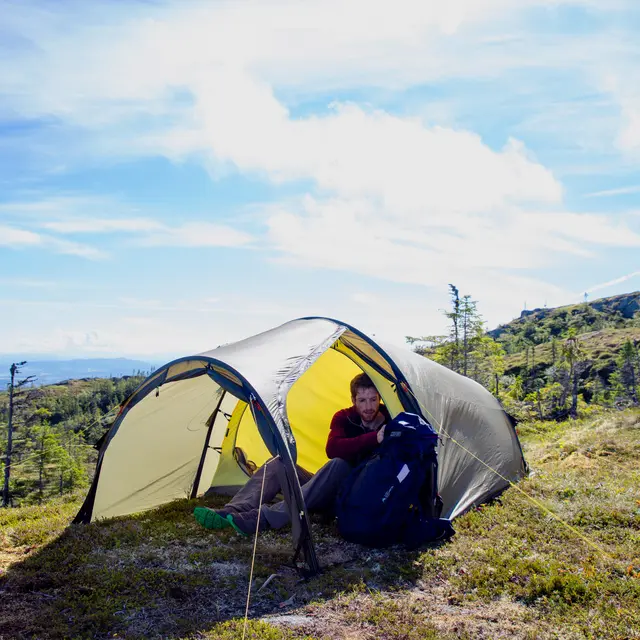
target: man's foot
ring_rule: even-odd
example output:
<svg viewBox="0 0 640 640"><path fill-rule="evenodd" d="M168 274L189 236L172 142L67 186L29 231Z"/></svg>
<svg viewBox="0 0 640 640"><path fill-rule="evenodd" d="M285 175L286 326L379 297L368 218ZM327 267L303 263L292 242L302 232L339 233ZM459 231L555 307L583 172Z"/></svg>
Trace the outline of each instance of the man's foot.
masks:
<svg viewBox="0 0 640 640"><path fill-rule="evenodd" d="M233 513L227 516L227 519L230 525L239 533L246 536L252 535L256 533L256 529L260 532L268 529L269 527L268 522L261 510L255 509L251 511L242 513Z"/></svg>
<svg viewBox="0 0 640 640"><path fill-rule="evenodd" d="M208 529L223 529L232 526L227 518L227 514L223 514L205 507L196 507L193 512L196 520L199 524Z"/></svg>

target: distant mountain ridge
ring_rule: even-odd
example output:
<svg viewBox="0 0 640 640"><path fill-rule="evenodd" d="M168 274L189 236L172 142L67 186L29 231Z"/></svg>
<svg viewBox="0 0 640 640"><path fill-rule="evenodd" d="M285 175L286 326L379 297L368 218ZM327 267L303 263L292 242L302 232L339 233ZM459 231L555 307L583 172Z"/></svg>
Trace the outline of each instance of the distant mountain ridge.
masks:
<svg viewBox="0 0 640 640"><path fill-rule="evenodd" d="M579 326L578 315L586 325L583 330L607 328L600 326L589 326L603 322L615 322L618 329L628 324L640 310L640 291L602 298L577 304L551 308L538 308L531 310L523 310L518 318L487 332L494 340L506 333L515 334L520 332L524 327L532 322L541 323L548 319L553 319L561 321L552 323L550 330L552 336L560 337L562 330L562 319L575 318L574 326ZM592 312L586 312L587 308Z"/></svg>
<svg viewBox="0 0 640 640"><path fill-rule="evenodd" d="M21 368L21 378L33 375L37 378L34 382L37 386L52 384L67 380L74 379L121 377L140 373L147 374L157 367L158 363L142 360L123 358L95 358L60 360L37 360L31 361L25 357L28 363ZM0 357L0 389L4 387L10 380L9 368L16 359L8 360Z"/></svg>
<svg viewBox="0 0 640 640"><path fill-rule="evenodd" d="M583 303L599 311L620 312L624 318L632 318L636 312L640 309L640 291L597 299L591 302L587 301ZM542 313L542 318L548 312L555 310L577 306L575 305L567 305L553 309L546 309L522 310L520 318L530 315Z"/></svg>

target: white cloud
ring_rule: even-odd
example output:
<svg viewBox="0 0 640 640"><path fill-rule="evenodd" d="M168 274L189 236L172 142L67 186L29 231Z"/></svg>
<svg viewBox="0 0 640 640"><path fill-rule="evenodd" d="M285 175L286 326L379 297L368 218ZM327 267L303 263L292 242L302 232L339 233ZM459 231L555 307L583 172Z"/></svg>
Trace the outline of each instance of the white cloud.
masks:
<svg viewBox="0 0 640 640"><path fill-rule="evenodd" d="M453 278L474 268L478 272L497 269L509 270L542 267L567 252L588 256L593 245L614 246L640 246L640 236L621 223L616 226L605 216L592 214L529 212L511 208L491 215L462 215L445 219L426 216L421 220L387 222L385 213L368 200L318 200L307 198L301 203L291 203L289 207L272 208L268 216L269 238L280 251L303 264L349 270L403 282L426 284L441 284L444 278Z"/></svg>
<svg viewBox="0 0 640 640"><path fill-rule="evenodd" d="M621 195L628 195L638 193L640 193L640 185L632 185L625 187L603 190L586 194L585 198L586 197L596 198L607 197L611 197Z"/></svg>
<svg viewBox="0 0 640 640"><path fill-rule="evenodd" d="M442 287L452 280L501 314L521 308L522 298L556 301L571 294L563 288L525 276L526 270L555 265L568 256L590 257L601 246L637 247L638 235L632 226L600 216L562 211L563 188L557 176L515 138L487 141L448 120L446 127L348 102L338 102L311 115L294 115L285 96L310 99L335 88L374 87L395 90L450 78L503 78L508 72L560 68L580 77L586 88L607 71L615 38L576 34L559 38L534 33L522 22L523 8L583 5L598 11L615 8L595 0L454 0L447 2L400 0L391 7L379 2L325 0L259 2L145 5L142 19L135 6L110 4L74 7L74 20L55 4L35 18L17 4L11 6L11 26L36 44L0 70L5 108L27 116L51 115L81 136L89 135L99 154L163 155L179 160L192 155L218 172L233 170L278 184L301 181L314 185L306 199L264 208L269 240L281 258L303 266L344 270L397 282ZM24 208L23 215L48 217L43 227L58 233L131 233L133 244L163 246L244 246L253 237L224 224L186 222L170 225L139 217L113 218L106 209L93 217L60 203L57 209ZM636 143L633 97L624 101L628 123L620 143L631 149ZM65 243L68 251L91 252L91 248ZM536 85L527 77L527 97ZM603 65L592 72L593 60Z"/></svg>
<svg viewBox="0 0 640 640"><path fill-rule="evenodd" d="M367 307L374 307L378 306L382 307L383 303L379 296L370 293L364 292L358 292L351 295L351 299L358 304Z"/></svg>
<svg viewBox="0 0 640 640"><path fill-rule="evenodd" d="M251 0L241 3L170 3L152 6L147 3L93 3L89 6L49 5L45 8L11 3L6 27L36 45L11 51L12 63L0 68L0 86L4 88L5 108L28 116L53 115L63 122L101 133L97 143L102 154L181 153L199 147L203 127L217 138L217 154L227 158L223 130L231 123L240 123L240 131L266 138L262 122L275 123L283 108L267 102L271 87L307 95L360 86L398 89L450 78L498 78L512 70L569 69L577 77L590 76L592 86L601 83L601 76L616 69L621 47L630 55L635 51L633 41L603 33L567 34L556 38L535 31L527 21L531 7L545 12L537 16L554 20L557 8L582 6L597 15L606 9L607 14L632 6L628 2L583 0L452 0L444 3L433 0L400 0L392 5L362 0L312 0L302 3L291 0ZM241 153L236 144L236 160L251 170L253 152ZM270 135L276 151L281 143L277 130ZM256 120L255 112L272 109ZM251 108L255 98L261 109Z"/></svg>
<svg viewBox="0 0 640 640"><path fill-rule="evenodd" d="M617 134L612 141L620 151L633 158L640 147L640 84L637 71L640 64L640 48L637 43L637 33L631 30L628 36L624 31L615 34L618 39L618 45L607 52L603 60L594 60L593 74L597 87L610 96L618 110Z"/></svg>
<svg viewBox="0 0 640 640"><path fill-rule="evenodd" d="M16 101L38 97L30 101L32 108L46 108L65 117L76 111L85 111L85 120L103 120L141 105L136 101L166 98L167 87L185 87L216 64L232 62L236 67L248 69L273 82L322 86L324 80L369 83L374 76L381 82L396 87L449 74L452 58L458 65L465 56L459 45L484 39L492 45L515 39L491 32L491 26L520 27L520 19L530 7L547 7L551 18L555 7L580 5L612 11L615 3L600 4L584 0L450 0L444 3L433 0L399 0L391 7L385 2L361 0L312 0L302 3L291 0L249 0L238 3L169 3L153 6L141 2L76 4L70 7L50 5L45 9L11 2L11 11L5 11L6 25L40 46L22 51L22 60L32 73L31 79L22 77L21 70L8 66L0 77ZM482 61L467 60L464 66L493 72L489 59L503 69L523 60L506 59L493 49L486 51ZM96 99L113 101L111 111L98 113ZM157 102L146 105L147 113L158 109ZM32 95L24 93L25 83ZM474 29L490 29L488 34ZM456 43L451 37L462 36Z"/></svg>
<svg viewBox="0 0 640 640"><path fill-rule="evenodd" d="M23 220L25 224L62 235L89 234L133 234L135 238L132 242L138 246L214 247L221 246L229 247L248 245L253 237L228 225L205 222L184 222L180 225L171 225L149 217L96 217L93 212L109 210L120 213L132 209L129 205L105 197L77 195L0 204L0 213L7 217ZM102 251L63 239L8 227L0 227L0 243L22 244L44 243L61 253L68 253L90 258L99 258L107 255Z"/></svg>
<svg viewBox="0 0 640 640"><path fill-rule="evenodd" d="M308 198L302 203L290 203L289 207L271 211L268 218L269 238L284 260L298 266L348 271L399 283L423 285L431 289L424 295L432 296L434 291L446 291L447 283L452 282L482 301L489 323L494 325L518 314L525 304L536 306L563 304L576 297L568 288L527 276L528 269L561 266L570 254L588 257L599 247L640 247L640 236L621 222L617 224L605 216L591 214L536 212L509 209L495 215L468 215L453 217L444 224L440 219L386 223L384 217L371 202L342 200L320 201Z"/></svg>
<svg viewBox="0 0 640 640"><path fill-rule="evenodd" d="M199 149L208 148L217 159L230 162L244 172L265 173L275 182L311 179L322 189L349 197L373 196L380 199L390 211L419 217L435 212L482 211L511 202L531 200L542 202L559 202L563 189L548 170L531 158L521 143L511 139L500 152L493 152L476 134L438 127L428 128L417 120L396 117L382 112L367 112L354 105L339 105L332 115L294 120L266 89L245 78L241 87L227 88L224 94L203 95L198 104L204 132L199 139Z"/></svg>
<svg viewBox="0 0 640 640"><path fill-rule="evenodd" d="M543 265L543 257L552 249L585 253L569 240L549 236L546 246L535 241L539 235L518 207L535 202L544 206L560 203L563 189L550 171L537 162L518 140L509 140L501 151L493 151L474 133L438 127L426 127L418 120L363 109L352 104L336 105L330 115L293 119L267 86L244 74L220 72L211 76L198 94L197 111L202 134L181 143L180 154L193 144L192 151L209 151L216 160L229 162L242 171L267 176L274 182L313 180L323 195L292 204L284 203L265 209L270 242L284 255L309 266L353 271L401 282L441 285L441 278L468 278L467 269L523 268ZM528 234L523 245L508 241L525 227Z"/></svg>
<svg viewBox="0 0 640 640"><path fill-rule="evenodd" d="M606 59L621 40L571 34L556 39L534 32L526 22L528 8L543 9L550 20L556 8L568 5L600 10L604 5L585 0L449 0L401 0L393 4L360 0L312 0L302 3L291 0L251 0L240 3L170 3L152 6L147 3L93 3L89 6L48 5L47 11L13 3L6 26L34 45L11 51L12 63L0 68L5 108L29 116L51 115L77 128L80 137L90 129L101 154L156 153L158 141L177 152L197 146L202 126L199 107L193 112L192 103L225 102L233 121L243 121L249 136L261 123L244 117L254 96L264 108L271 87L308 96L353 87L381 87L394 90L455 77L497 78L512 70L567 67L580 74ZM227 119L214 124L219 129L226 126ZM612 4L606 6L608 13L618 8ZM169 139L166 132L175 126Z"/></svg>
<svg viewBox="0 0 640 640"><path fill-rule="evenodd" d="M396 281L441 286L444 279L480 285L489 278L495 288L509 279L496 271L538 267L559 252L587 255L566 217L527 213L533 203L545 206L561 204L563 188L550 171L534 159L521 142L509 139L501 150L493 150L472 132L451 128L425 126L420 119L404 118L350 104L335 104L325 115L294 118L274 94L272 83L300 82L297 72L305 68L305 86L312 86L329 67L347 82L382 65L381 78L409 60L421 60L423 77L437 77L436 57L420 55L433 47L443 26L451 34L465 22L487 18L491 10L506 6L499 2L458 4L460 20L453 19L435 4L421 4L415 21L393 20L367 5L371 20L362 22L360 13L318 5L290 7L279 27L295 38L306 26L305 47L295 61L281 45L286 40L264 26L258 15L267 8L257 7L251 18L227 6L223 15L179 10L169 29L163 21L130 26L140 37L128 39L117 59L108 65L127 64L127 73L109 73L109 94L144 103L154 110L169 87L187 86L193 105L168 136L162 130L144 140L147 152L155 149L177 159L191 153L208 154L216 167L230 165L244 173L265 177L276 183L311 179L322 194L291 210L286 204L268 216L269 238L284 256L306 265L354 271ZM201 246L234 246L249 242L250 236L221 225L188 224L176 229L159 229L138 241L146 245ZM595 229L609 233L609 241L619 242L619 236L605 224ZM336 55L353 62L347 65L330 66ZM175 46L188 32L190 49ZM100 101L106 100L99 86L89 86ZM390 82L404 83L408 77Z"/></svg>
<svg viewBox="0 0 640 640"><path fill-rule="evenodd" d="M129 299L100 302L68 299L60 301L1 300L0 304L11 307L25 319L19 325L0 316L0 352L47 352L88 357L92 354L143 355L166 359L205 351L222 344L242 339L298 317L311 316L332 317L350 324L378 339L402 345L405 335L446 332L446 321L441 310L449 306L446 287L427 297L421 287L397 288L382 285L380 293L363 292L364 298L347 291L312 291L305 297L292 300L283 292L275 296L258 292L230 294L214 306L197 297L161 300ZM552 305L557 294L565 304L568 293L556 288L534 289L541 284L514 279L505 290L495 291L486 298L484 289L473 296L481 300L480 309L491 327L520 313L526 298L518 293L511 295L512 291L534 290ZM47 324L39 322L41 315L47 315ZM461 285L462 294L470 291Z"/></svg>
<svg viewBox="0 0 640 640"><path fill-rule="evenodd" d="M618 138L618 143L623 150L632 151L640 148L640 98L632 100L627 99L622 102L622 113L624 120L624 124Z"/></svg>
<svg viewBox="0 0 640 640"><path fill-rule="evenodd" d="M248 234L225 225L203 222L190 222L178 227L165 226L160 230L140 239L136 242L142 246L165 246L188 247L234 247L247 245L252 241L252 237Z"/></svg>
<svg viewBox="0 0 640 640"><path fill-rule="evenodd" d="M0 225L0 245L8 246L13 248L20 249L39 247L52 250L57 253L73 255L90 259L100 259L107 256L104 252L91 246L80 244L33 232L4 225Z"/></svg>
<svg viewBox="0 0 640 640"><path fill-rule="evenodd" d="M44 198L0 203L0 213L7 217L28 217L36 219L48 216L61 216L85 211L89 209L95 210L96 208L113 209L114 203L111 199L94 196L66 195L68 196L55 196Z"/></svg>
<svg viewBox="0 0 640 640"><path fill-rule="evenodd" d="M623 219L616 220L616 216L610 215L565 212L554 212L556 213L534 214L528 213L523 216L530 231L535 232L536 228L540 229L547 235L548 241L552 241L556 233L564 236L579 251L583 243L594 245L614 247L635 247L640 246L640 234L629 228Z"/></svg>
<svg viewBox="0 0 640 640"><path fill-rule="evenodd" d="M5 299L0 301L2 305L23 313L24 321L20 323L11 322L5 317L0 317L0 352L13 352L64 353L67 357L72 355L87 356L92 354L139 355L167 357L200 353L227 342L235 341L265 330L296 317L311 315L309 307L282 299L277 301L261 299L252 294L247 297L240 295L229 295L221 306L204 303L200 298L155 300L134 299L105 302L70 300L44 301ZM44 312L47 318L46 325L38 321Z"/></svg>
<svg viewBox="0 0 640 640"><path fill-rule="evenodd" d="M96 233L127 233L140 234L135 243L140 246L173 246L188 247L225 246L229 247L246 245L251 242L253 236L226 225L206 222L187 222L179 226L173 226L148 218L120 219L69 219L42 223L43 227L65 234Z"/></svg>
<svg viewBox="0 0 640 640"><path fill-rule="evenodd" d="M43 241L42 237L38 234L29 231L2 225L0 227L0 245L17 247L40 245Z"/></svg>
<svg viewBox="0 0 640 640"><path fill-rule="evenodd" d="M598 284L586 289L586 293L592 293L604 289L608 288L615 285L620 284L630 279L640 276L640 271L635 271L604 283Z"/></svg>
<svg viewBox="0 0 640 640"><path fill-rule="evenodd" d="M55 252L63 254L72 255L92 260L99 260L106 259L109 255L108 253L100 249L87 245L51 237L46 237L46 245L50 246Z"/></svg>
<svg viewBox="0 0 640 640"><path fill-rule="evenodd" d="M88 218L84 219L69 219L42 223L42 227L64 234L83 233L103 233L126 232L140 232L151 231L160 229L164 226L157 221L145 218L121 219L111 219Z"/></svg>

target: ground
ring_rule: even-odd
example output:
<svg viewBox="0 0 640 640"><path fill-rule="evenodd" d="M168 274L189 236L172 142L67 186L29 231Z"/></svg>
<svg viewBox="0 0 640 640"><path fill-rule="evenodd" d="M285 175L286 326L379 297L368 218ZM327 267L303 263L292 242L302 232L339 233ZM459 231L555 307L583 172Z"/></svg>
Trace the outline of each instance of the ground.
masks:
<svg viewBox="0 0 640 640"><path fill-rule="evenodd" d="M574 422L521 425L521 437L532 474L496 501L455 520L457 535L445 544L410 552L401 549L373 550L341 541L334 527L314 520L313 531L323 574L303 582L291 564L291 541L288 532L267 532L258 538L248 623L243 627L253 542L230 531L215 532L202 529L191 516L194 506L220 501L178 501L153 512L85 526L69 524L79 506L78 499L0 512L0 639L113 638L229 639L234 638L273 639L416 640L420 639L481 638L640 638L640 411L626 411Z"/></svg>

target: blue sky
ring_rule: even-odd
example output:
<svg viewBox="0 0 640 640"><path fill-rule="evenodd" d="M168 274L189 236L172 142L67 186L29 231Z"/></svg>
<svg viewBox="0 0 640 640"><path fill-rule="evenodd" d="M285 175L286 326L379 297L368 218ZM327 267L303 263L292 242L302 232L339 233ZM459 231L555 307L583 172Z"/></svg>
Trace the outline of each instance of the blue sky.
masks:
<svg viewBox="0 0 640 640"><path fill-rule="evenodd" d="M305 315L327 315L345 320L380 338L402 343L405 335L442 333L450 281L475 298L490 327L509 320L526 307L565 304L640 289L640 5L633 0L398 0L391 2L258 0L194 2L0 2L0 301L0 353L70 356L140 356L161 359L205 350Z"/></svg>

